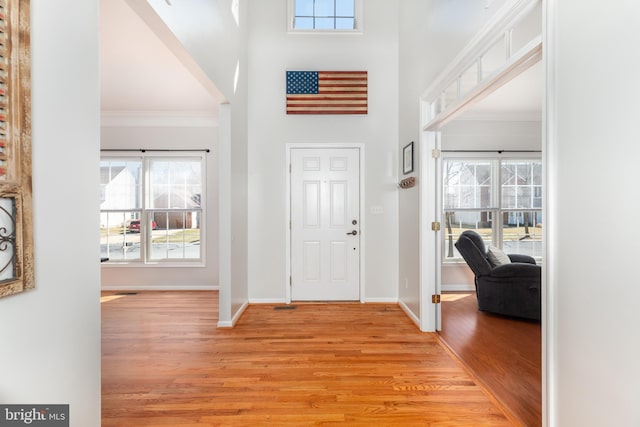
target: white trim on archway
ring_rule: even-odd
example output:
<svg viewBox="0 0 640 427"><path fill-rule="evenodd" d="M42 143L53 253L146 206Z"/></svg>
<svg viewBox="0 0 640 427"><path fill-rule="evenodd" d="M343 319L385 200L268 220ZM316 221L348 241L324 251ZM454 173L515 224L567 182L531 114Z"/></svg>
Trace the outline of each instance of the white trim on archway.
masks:
<svg viewBox="0 0 640 427"><path fill-rule="evenodd" d="M554 5L548 5L549 0L513 0L505 5L485 27L440 75L421 97L420 178L420 220L419 224L420 242L420 327L422 331L434 332L440 329L440 305L431 303L431 295L440 293L440 231L432 231L431 222L441 222L441 210L435 200L441 197L437 185L438 161L434 161L433 149L437 158L440 147L440 128L465 110L541 60L545 69L545 96L543 104L543 146L545 200L543 204L543 214L546 218L550 212L547 202L553 189L553 183L548 181L548 168L553 167L554 155L552 151L554 144L555 115L554 94L554 52L548 50L553 49ZM556 417L557 408L553 407L554 398L551 394L554 368L554 340L555 308L551 296L556 285L550 280L554 266L552 252L546 244L543 251L542 304L542 376L543 426L549 426ZM510 38L513 29L536 5L542 3L541 33L516 52L511 52ZM506 53L503 64L486 76L482 74L482 56L499 41L500 37L504 40ZM462 75L477 63L478 71L478 80L476 85L464 93L460 89ZM554 232L552 223L543 230L545 243Z"/></svg>

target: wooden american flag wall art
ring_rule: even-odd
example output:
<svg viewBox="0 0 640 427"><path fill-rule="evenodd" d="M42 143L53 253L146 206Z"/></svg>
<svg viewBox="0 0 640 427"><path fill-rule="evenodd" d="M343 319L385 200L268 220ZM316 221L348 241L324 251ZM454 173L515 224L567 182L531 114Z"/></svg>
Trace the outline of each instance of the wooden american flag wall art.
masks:
<svg viewBox="0 0 640 427"><path fill-rule="evenodd" d="M337 114L350 115L354 114L363 115L368 113L368 76L367 71L286 71L286 114L304 114L308 115L319 114Z"/></svg>

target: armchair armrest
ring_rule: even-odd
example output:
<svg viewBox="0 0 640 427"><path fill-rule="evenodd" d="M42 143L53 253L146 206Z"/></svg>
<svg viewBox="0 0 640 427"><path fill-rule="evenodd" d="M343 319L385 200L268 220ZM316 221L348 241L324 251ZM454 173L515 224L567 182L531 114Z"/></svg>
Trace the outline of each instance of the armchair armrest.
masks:
<svg viewBox="0 0 640 427"><path fill-rule="evenodd" d="M508 256L512 262L513 263L523 263L536 264L536 262L534 258L528 255L518 254L508 254Z"/></svg>
<svg viewBox="0 0 640 427"><path fill-rule="evenodd" d="M511 263L498 266L493 269L491 273L491 277L502 278L512 277L515 278L523 278L528 277L533 278L541 276L541 266L528 263L513 262Z"/></svg>

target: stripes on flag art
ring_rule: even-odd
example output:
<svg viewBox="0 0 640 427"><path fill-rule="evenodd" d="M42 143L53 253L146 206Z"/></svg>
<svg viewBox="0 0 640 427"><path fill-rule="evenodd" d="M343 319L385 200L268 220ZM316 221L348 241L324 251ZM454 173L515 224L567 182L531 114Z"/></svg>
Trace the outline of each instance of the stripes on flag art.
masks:
<svg viewBox="0 0 640 427"><path fill-rule="evenodd" d="M287 114L367 114L368 102L368 77L366 71L286 71L287 89L286 110Z"/></svg>

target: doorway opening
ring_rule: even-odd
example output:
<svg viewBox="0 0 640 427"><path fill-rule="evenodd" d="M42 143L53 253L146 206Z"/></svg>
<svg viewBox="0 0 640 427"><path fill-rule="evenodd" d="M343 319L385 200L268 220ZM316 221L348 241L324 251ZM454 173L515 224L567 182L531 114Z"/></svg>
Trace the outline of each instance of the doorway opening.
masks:
<svg viewBox="0 0 640 427"><path fill-rule="evenodd" d="M538 262L543 261L542 237L544 224L542 155L543 139L542 111L544 87L542 64L542 3L524 2L496 20L493 27L485 28L458 57L459 63L451 64L423 97L420 169L422 183L421 192L421 329L427 331L439 331L440 337L493 393L519 425L539 425L542 421L542 381L543 339L540 323L526 322L509 326L510 320L478 311L473 274L456 251L454 243L463 229L473 229L484 234L485 240L510 252L539 248ZM526 391L513 399L491 386L491 377L511 375L506 371L511 364L491 353L501 344L507 350L527 351L527 378L534 386L506 386L507 391ZM529 171L526 188L515 189L514 197L528 195L539 199L530 205L516 204L512 209L500 206L509 200L505 179L508 170L519 170L521 166ZM515 331L511 338L499 343L490 339L506 335L509 327ZM515 31L528 36L516 42L520 48L515 50L512 37ZM484 373L472 368L479 359L485 368ZM440 295L441 304L432 304L432 295ZM456 340L461 337L468 339L456 348ZM521 408L514 408L513 402L526 402ZM522 371L514 383L522 385ZM523 335L528 338L524 343L516 342ZM452 168L457 168L458 174L452 178ZM485 320L495 321L486 325Z"/></svg>
<svg viewBox="0 0 640 427"><path fill-rule="evenodd" d="M540 322L479 311L473 273L454 245L463 231L472 230L480 236L487 247L497 248L507 254L527 255L533 257L539 266L542 262L543 229L542 202L543 192L541 147L542 133L541 113L542 71L539 63L440 129L441 145L441 177L439 187L442 206L441 259L441 320L439 334L442 340L474 374L498 399L516 422L522 425L540 425L542 417L542 342ZM509 110L491 110L495 97L507 97L511 94L519 94L520 107L512 103Z"/></svg>

